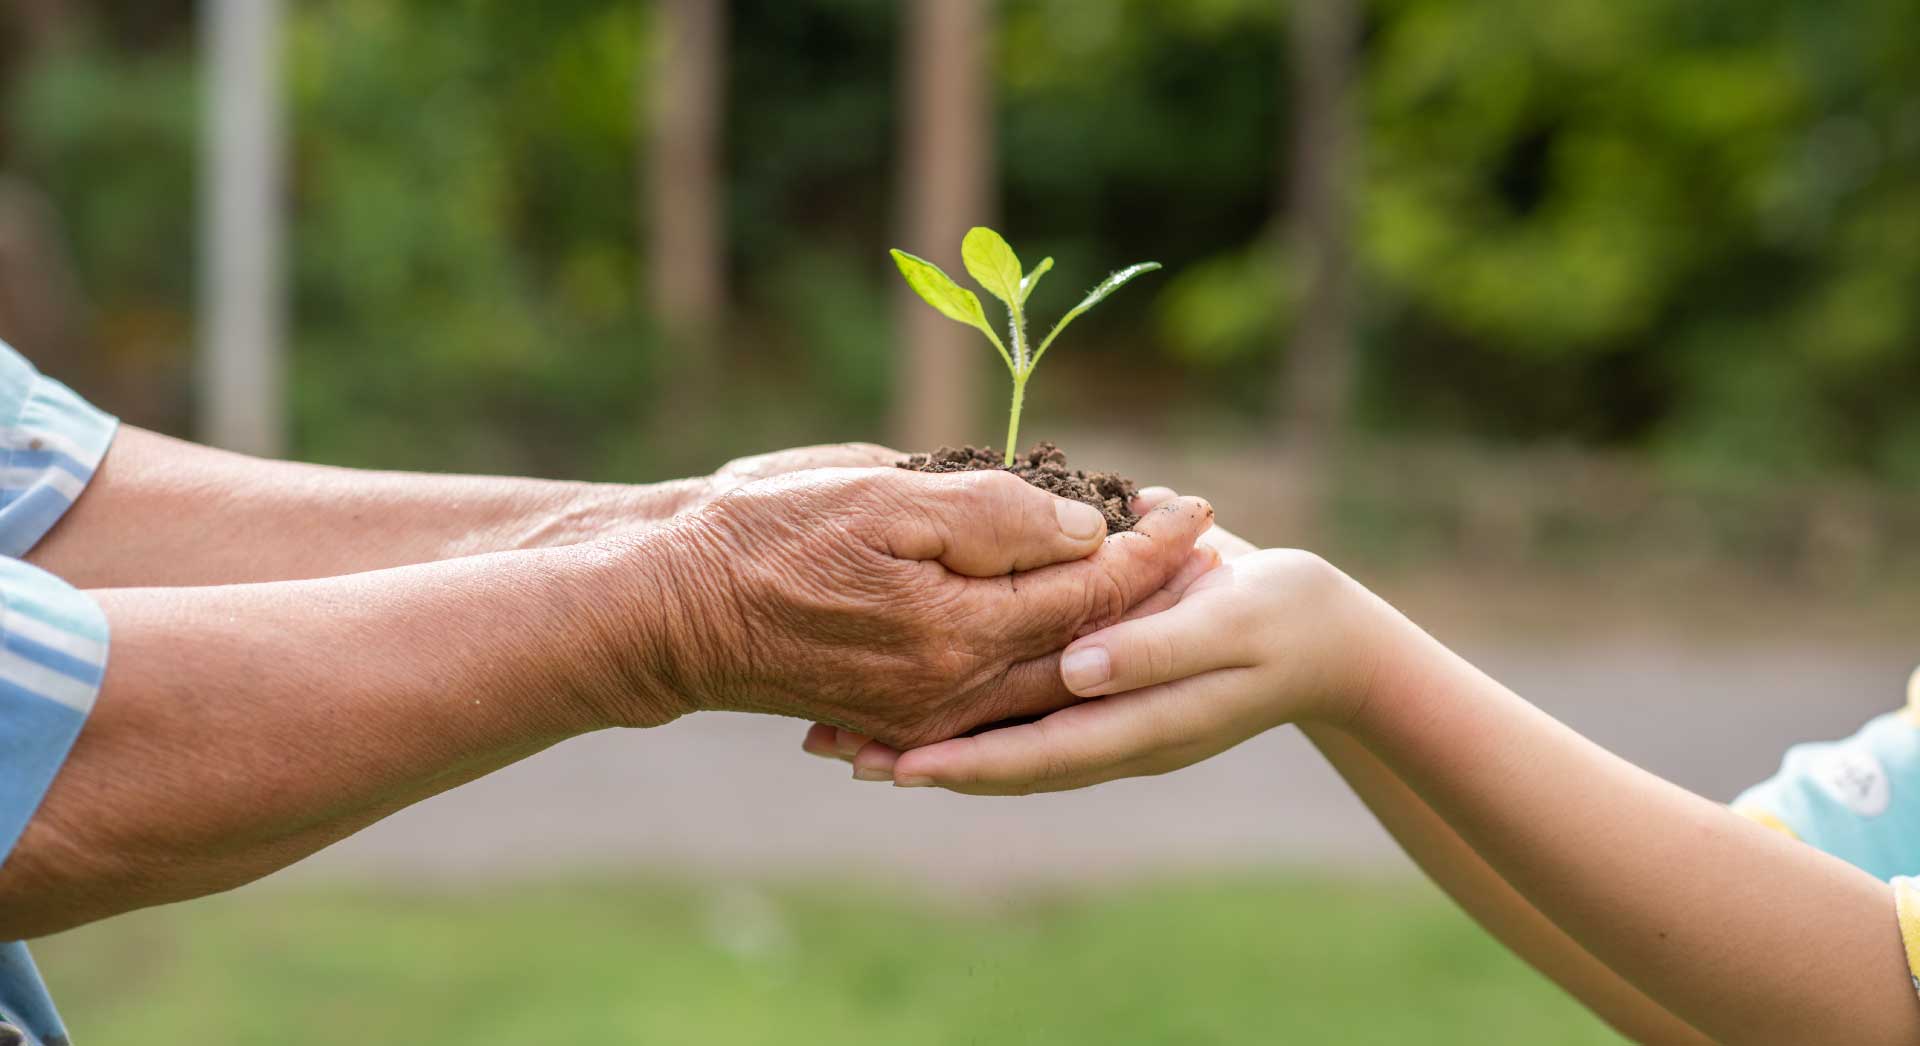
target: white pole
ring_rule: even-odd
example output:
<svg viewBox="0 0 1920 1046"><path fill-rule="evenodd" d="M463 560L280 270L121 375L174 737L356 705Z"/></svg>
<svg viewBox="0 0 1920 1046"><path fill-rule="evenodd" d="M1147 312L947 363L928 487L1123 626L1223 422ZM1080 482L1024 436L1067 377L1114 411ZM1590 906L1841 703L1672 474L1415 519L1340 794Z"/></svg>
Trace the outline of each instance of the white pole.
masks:
<svg viewBox="0 0 1920 1046"><path fill-rule="evenodd" d="M198 417L199 436L214 445L267 457L284 454L286 438L283 344L284 314L282 267L283 211L280 67L280 0L206 0L201 9L205 117L201 171L201 299Z"/></svg>

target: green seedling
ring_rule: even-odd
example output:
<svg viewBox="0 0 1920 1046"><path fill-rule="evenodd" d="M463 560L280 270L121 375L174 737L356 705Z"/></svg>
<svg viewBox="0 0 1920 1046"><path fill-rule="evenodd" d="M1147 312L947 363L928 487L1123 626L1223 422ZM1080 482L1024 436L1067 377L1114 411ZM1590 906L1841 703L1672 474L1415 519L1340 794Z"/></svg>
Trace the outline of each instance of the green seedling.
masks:
<svg viewBox="0 0 1920 1046"><path fill-rule="evenodd" d="M946 317L984 332L1007 366L1013 381L1012 400L1006 447L1006 465L1014 463L1024 393L1029 377L1049 347L1069 324L1137 276L1162 268L1157 262L1138 263L1109 275L1057 323L1037 347L1030 350L1026 330L1025 303L1040 280L1053 266L1053 258L1045 258L1031 271L1026 273L1014 251L999 234L985 227L975 227L964 236L961 259L974 280L1006 306L1009 348L990 323L977 296L954 281L935 264L895 248L890 252L906 281L918 295Z"/></svg>

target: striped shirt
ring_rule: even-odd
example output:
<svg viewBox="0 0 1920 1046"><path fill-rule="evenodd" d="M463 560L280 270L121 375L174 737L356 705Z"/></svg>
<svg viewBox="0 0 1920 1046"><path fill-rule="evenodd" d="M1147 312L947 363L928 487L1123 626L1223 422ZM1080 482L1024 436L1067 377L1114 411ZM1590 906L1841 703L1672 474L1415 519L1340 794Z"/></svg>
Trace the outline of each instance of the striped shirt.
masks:
<svg viewBox="0 0 1920 1046"><path fill-rule="evenodd" d="M117 423L59 383L43 377L18 353L0 342L0 862L11 851L65 759L92 706L103 677L108 647L107 623L98 605L88 595L20 559L53 527L84 489L112 440ZM60 1046L70 1041L25 945L14 941L0 945L0 1020L10 1024L33 1046Z"/></svg>

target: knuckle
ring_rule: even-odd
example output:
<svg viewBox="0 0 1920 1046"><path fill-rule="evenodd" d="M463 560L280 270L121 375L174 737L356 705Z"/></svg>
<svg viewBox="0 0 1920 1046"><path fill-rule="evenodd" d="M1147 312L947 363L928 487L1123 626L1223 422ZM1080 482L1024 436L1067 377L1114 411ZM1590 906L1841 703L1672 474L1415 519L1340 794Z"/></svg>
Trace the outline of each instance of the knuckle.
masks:
<svg viewBox="0 0 1920 1046"><path fill-rule="evenodd" d="M1073 771L1072 762L1058 751L1049 750L1044 757L1037 781L1052 782L1063 780Z"/></svg>
<svg viewBox="0 0 1920 1046"><path fill-rule="evenodd" d="M1274 591L1282 593L1289 605L1311 605L1334 597L1349 581L1336 566L1314 553L1298 549L1278 549L1255 553L1263 558L1253 565L1259 575L1272 580Z"/></svg>
<svg viewBox="0 0 1920 1046"><path fill-rule="evenodd" d="M1165 632L1153 631L1144 645L1146 664L1146 681L1152 683L1164 682L1173 676L1176 660L1176 654L1173 638Z"/></svg>
<svg viewBox="0 0 1920 1046"><path fill-rule="evenodd" d="M1110 568L1093 572L1085 588L1082 619L1085 625L1095 628L1102 627L1119 619L1132 604L1130 583L1125 576Z"/></svg>
<svg viewBox="0 0 1920 1046"><path fill-rule="evenodd" d="M965 473L965 493L969 499L997 518L1017 519L1025 510L1027 491L1034 489L1022 479L1008 472L995 470Z"/></svg>
<svg viewBox="0 0 1920 1046"><path fill-rule="evenodd" d="M749 487L739 487L730 490L713 499L700 510L700 515L707 520L722 526L735 527L759 513L760 501L758 493Z"/></svg>
<svg viewBox="0 0 1920 1046"><path fill-rule="evenodd" d="M887 470L858 470L836 475L833 482L848 499L873 500L885 503L911 499L903 495L901 477L906 474Z"/></svg>
<svg viewBox="0 0 1920 1046"><path fill-rule="evenodd" d="M923 661L927 675L940 683L944 689L963 687L972 681L972 677L978 666L978 658L949 641L941 641L927 653Z"/></svg>
<svg viewBox="0 0 1920 1046"><path fill-rule="evenodd" d="M1055 782L1063 780L1073 772L1074 766L1064 746L1059 743L1058 730L1048 721L1044 719L1038 723L1038 749L1037 772L1033 779L1033 783L1046 782Z"/></svg>
<svg viewBox="0 0 1920 1046"><path fill-rule="evenodd" d="M1025 481L1007 471L992 469L971 471L961 474L973 492L988 496L1003 497L1019 494L1027 485Z"/></svg>
<svg viewBox="0 0 1920 1046"><path fill-rule="evenodd" d="M1331 564L1316 553L1302 549L1275 549L1265 554L1270 557L1274 570L1298 583L1319 584L1329 582L1337 572Z"/></svg>

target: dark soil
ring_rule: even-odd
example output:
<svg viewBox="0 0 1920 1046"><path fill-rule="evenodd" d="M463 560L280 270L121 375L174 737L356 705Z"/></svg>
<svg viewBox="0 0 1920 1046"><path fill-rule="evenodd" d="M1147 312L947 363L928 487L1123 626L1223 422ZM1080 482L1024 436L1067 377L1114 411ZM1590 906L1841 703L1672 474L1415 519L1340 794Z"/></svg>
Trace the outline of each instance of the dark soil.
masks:
<svg viewBox="0 0 1920 1046"><path fill-rule="evenodd" d="M1138 491L1135 483L1126 477L1106 472L1088 472L1067 468L1065 455L1052 442L1042 442L1017 457L1010 471L1033 485L1056 495L1084 502L1101 510L1105 516L1109 534L1130 531L1139 518L1131 509L1130 503ZM946 473L1007 468L1001 453L989 447L969 446L962 448L942 447L929 454L916 454L898 463L898 467L927 473Z"/></svg>

